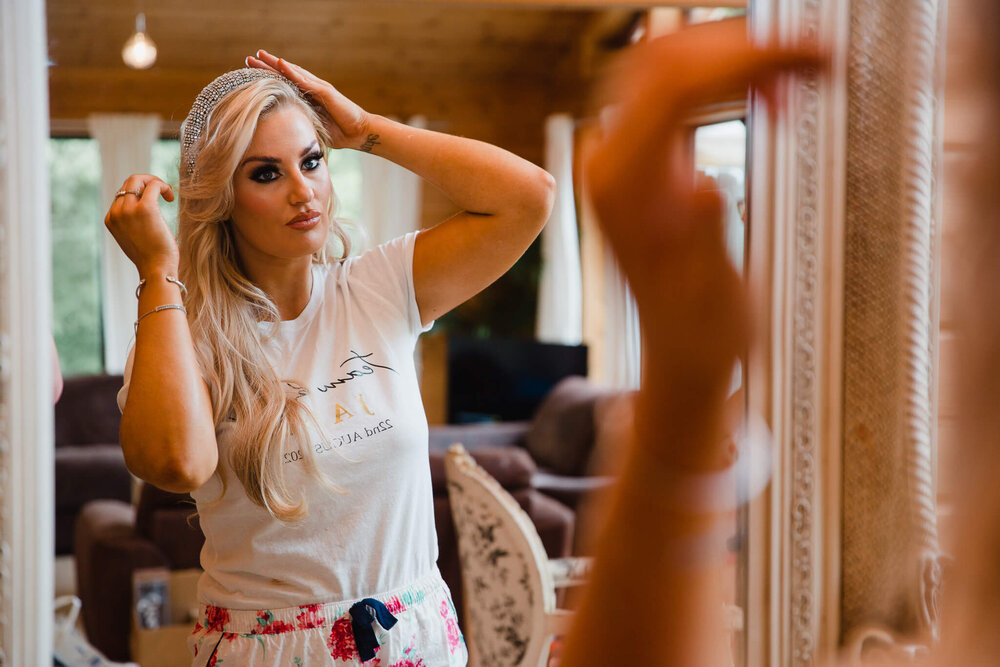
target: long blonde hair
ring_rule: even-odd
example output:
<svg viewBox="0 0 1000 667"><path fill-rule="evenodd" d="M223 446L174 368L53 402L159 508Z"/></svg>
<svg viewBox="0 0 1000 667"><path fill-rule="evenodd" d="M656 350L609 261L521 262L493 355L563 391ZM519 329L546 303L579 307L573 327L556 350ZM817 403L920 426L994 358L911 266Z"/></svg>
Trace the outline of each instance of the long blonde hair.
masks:
<svg viewBox="0 0 1000 667"><path fill-rule="evenodd" d="M210 390L216 430L227 420L235 420L229 463L250 500L285 522L303 519L308 506L300 491L289 488L280 459L286 448L301 449L307 471L328 486L332 486L317 469L308 437L307 423L316 423L294 391L289 392L266 358L258 322L280 322L279 311L271 299L245 276L234 242L230 218L234 205L233 177L252 140L260 118L282 107L295 106L307 113L326 152L332 142L316 111L291 84L277 78L258 79L228 94L214 106L192 151L197 157L192 172L181 166L178 217L179 275L190 291L187 298L188 320L201 370ZM331 196L327 212L332 228L325 247L313 255L314 263L324 263L347 256L351 241L335 216L336 198ZM218 470L225 490L226 479L221 465Z"/></svg>

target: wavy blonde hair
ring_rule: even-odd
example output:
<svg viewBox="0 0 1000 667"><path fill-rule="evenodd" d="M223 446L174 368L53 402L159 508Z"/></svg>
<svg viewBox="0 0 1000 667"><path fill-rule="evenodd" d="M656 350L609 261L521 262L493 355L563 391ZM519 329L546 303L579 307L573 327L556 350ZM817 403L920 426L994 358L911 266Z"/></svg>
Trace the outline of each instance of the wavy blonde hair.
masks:
<svg viewBox="0 0 1000 667"><path fill-rule="evenodd" d="M332 142L318 114L293 85L279 78L258 79L226 95L212 110L191 152L197 157L192 171L180 168L178 223L179 279L188 286L187 315L201 371L209 386L216 430L227 420L236 420L228 461L249 498L281 521L301 521L308 509L301 491L290 488L280 461L287 448L302 450L306 470L329 488L335 488L316 467L306 425L317 422L298 399L297 392L289 392L266 358L258 322L280 322L279 310L270 298L246 277L236 248L230 219L234 206L234 175L251 142L259 120L277 109L292 106L305 111L326 154ZM345 258L350 249L349 237L335 216L336 197L331 195L327 215L332 231L324 247L312 256L315 264ZM224 494L227 482L220 466Z"/></svg>

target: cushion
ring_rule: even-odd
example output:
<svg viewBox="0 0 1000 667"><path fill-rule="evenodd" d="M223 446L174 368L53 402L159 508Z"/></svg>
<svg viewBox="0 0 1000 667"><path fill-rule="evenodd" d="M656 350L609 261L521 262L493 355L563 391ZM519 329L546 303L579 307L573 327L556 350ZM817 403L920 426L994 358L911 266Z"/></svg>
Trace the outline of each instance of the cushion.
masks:
<svg viewBox="0 0 1000 667"><path fill-rule="evenodd" d="M117 443L119 439L119 431L121 416L117 403L117 393L123 383L123 377L119 375L92 375L69 378L65 381L63 391L54 409L55 415L54 436L56 448L71 445L107 443Z"/></svg>
<svg viewBox="0 0 1000 667"><path fill-rule="evenodd" d="M196 510L195 501L188 493L176 493L163 490L150 483L142 483L135 524L136 532L144 538L156 541L153 533L154 529L154 518L159 510L179 510L182 516L190 516L195 514Z"/></svg>
<svg viewBox="0 0 1000 667"><path fill-rule="evenodd" d="M537 468L530 455L521 447L495 447L487 446L468 452L504 489L513 490L530 487ZM444 463L445 452L433 450L430 454L430 462L433 490L435 495L447 494L447 490Z"/></svg>
<svg viewBox="0 0 1000 667"><path fill-rule="evenodd" d="M586 473L588 462L595 440L595 405L600 399L618 392L598 386L579 376L570 376L560 381L545 398L534 417L525 438L525 445L537 464L554 472L566 475L582 475Z"/></svg>
<svg viewBox="0 0 1000 667"><path fill-rule="evenodd" d="M81 508L88 501L98 499L115 499L128 502L130 498L131 486L131 477L126 467L121 449L118 444L97 444L84 446L56 448L55 453L55 505L57 509Z"/></svg>

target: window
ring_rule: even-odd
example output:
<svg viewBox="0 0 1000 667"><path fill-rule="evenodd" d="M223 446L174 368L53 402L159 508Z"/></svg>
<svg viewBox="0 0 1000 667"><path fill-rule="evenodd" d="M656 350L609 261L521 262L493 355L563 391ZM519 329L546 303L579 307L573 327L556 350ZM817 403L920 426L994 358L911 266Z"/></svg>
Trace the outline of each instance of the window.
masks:
<svg viewBox="0 0 1000 667"><path fill-rule="evenodd" d="M177 139L161 139L153 143L151 159L151 173L171 185L176 196L178 191L179 177L180 143ZM171 202L160 199L160 207L165 219L173 232L177 233L177 199Z"/></svg>
<svg viewBox="0 0 1000 667"><path fill-rule="evenodd" d="M53 331L63 373L67 376L100 372L104 369L100 306L100 244L103 231L103 214L99 197L100 173L100 159L97 142L90 138L50 139L48 154L50 181L52 239Z"/></svg>
<svg viewBox="0 0 1000 667"><path fill-rule="evenodd" d="M331 150L328 156L328 165L338 202L336 213L338 217L357 223L362 220L362 184L361 155L357 150Z"/></svg>

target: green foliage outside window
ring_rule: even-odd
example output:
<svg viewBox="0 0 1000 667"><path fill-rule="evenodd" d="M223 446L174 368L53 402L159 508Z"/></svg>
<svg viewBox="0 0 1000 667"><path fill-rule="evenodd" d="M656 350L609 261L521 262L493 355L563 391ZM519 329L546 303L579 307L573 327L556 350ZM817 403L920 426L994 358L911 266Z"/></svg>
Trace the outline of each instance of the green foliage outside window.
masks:
<svg viewBox="0 0 1000 667"><path fill-rule="evenodd" d="M160 207L166 221L176 236L177 229L177 201L176 196L178 192L179 174L180 145L178 140L172 139L162 139L153 143L151 161L151 173L170 185L173 189L175 196L174 202L168 202L161 198Z"/></svg>
<svg viewBox="0 0 1000 667"><path fill-rule="evenodd" d="M362 179L360 155L357 151L343 149L330 151L327 158L335 193L338 200L338 207L335 214L339 217L356 222L360 221L362 210Z"/></svg>
<svg viewBox="0 0 1000 667"><path fill-rule="evenodd" d="M50 178L53 306L53 331L63 373L67 376L101 372L103 368L100 299L100 241L104 230L99 191L101 170L97 142L89 139L51 139L49 143L48 157Z"/></svg>

